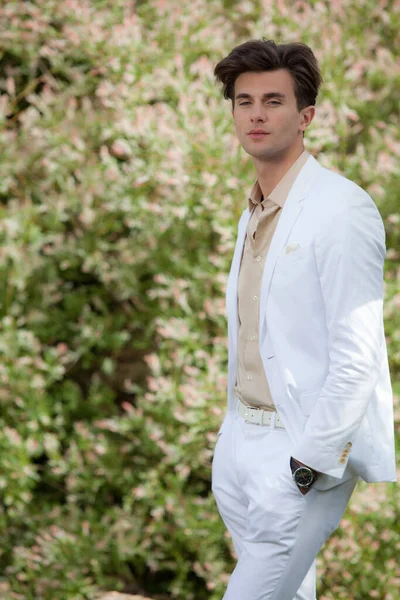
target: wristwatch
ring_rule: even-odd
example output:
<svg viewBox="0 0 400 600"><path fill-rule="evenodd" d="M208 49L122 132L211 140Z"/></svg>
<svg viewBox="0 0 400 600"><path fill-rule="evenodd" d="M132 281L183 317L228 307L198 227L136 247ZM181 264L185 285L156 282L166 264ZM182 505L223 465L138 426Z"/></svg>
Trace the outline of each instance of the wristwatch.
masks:
<svg viewBox="0 0 400 600"><path fill-rule="evenodd" d="M318 476L318 473L312 469L297 462L295 459L291 458L290 463L293 479L296 484L299 488L310 488Z"/></svg>

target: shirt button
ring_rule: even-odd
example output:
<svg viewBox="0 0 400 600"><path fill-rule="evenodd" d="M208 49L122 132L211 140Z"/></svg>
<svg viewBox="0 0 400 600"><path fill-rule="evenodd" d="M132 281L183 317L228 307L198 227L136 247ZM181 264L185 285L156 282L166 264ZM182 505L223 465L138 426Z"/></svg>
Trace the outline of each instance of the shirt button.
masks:
<svg viewBox="0 0 400 600"><path fill-rule="evenodd" d="M252 376L250 375L248 375L247 378L247 380L252 380Z"/></svg>
<svg viewBox="0 0 400 600"><path fill-rule="evenodd" d="M250 340L255 340L256 339L254 335L250 337Z"/></svg>
<svg viewBox="0 0 400 600"><path fill-rule="evenodd" d="M259 262L260 260L261 262L261 256L257 256L256 260Z"/></svg>
<svg viewBox="0 0 400 600"><path fill-rule="evenodd" d="M254 297L253 295L253 301L257 301L258 299L259 298L255 295Z"/></svg>

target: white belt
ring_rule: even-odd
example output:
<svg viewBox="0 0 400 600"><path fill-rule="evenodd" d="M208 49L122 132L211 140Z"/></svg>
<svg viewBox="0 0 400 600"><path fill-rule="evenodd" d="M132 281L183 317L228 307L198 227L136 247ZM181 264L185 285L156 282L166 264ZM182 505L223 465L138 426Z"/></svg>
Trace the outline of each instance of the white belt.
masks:
<svg viewBox="0 0 400 600"><path fill-rule="evenodd" d="M251 407L245 404L239 399L238 410L239 415L243 417L246 422L262 425L266 425L272 428L279 428L283 429L285 428L282 421L280 417L276 411L268 411L261 408Z"/></svg>

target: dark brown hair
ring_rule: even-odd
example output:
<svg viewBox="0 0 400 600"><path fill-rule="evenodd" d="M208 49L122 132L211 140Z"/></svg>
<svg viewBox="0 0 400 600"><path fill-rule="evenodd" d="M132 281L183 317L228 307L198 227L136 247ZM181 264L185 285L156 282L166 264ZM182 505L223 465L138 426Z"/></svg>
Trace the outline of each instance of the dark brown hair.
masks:
<svg viewBox="0 0 400 600"><path fill-rule="evenodd" d="M310 105L315 105L316 99L322 80L317 60L310 47L302 43L277 44L272 40L262 39L260 40L251 40L233 48L229 55L220 61L214 68L214 75L223 85L223 93L225 98L231 100L234 107L234 94L235 82L238 76L246 72L256 72L271 71L279 69L286 69L291 74L294 84L294 91L297 102L298 111Z"/></svg>

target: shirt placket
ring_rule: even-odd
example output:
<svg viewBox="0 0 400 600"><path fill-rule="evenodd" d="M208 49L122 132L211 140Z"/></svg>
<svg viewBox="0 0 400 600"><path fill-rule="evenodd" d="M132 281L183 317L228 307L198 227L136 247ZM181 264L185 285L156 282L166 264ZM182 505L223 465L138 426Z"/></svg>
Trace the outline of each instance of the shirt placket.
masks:
<svg viewBox="0 0 400 600"><path fill-rule="evenodd" d="M259 263L262 272L263 246L263 237L261 229L268 228L268 224L276 210L277 206L268 200L262 212L258 212L254 215L255 219L250 222L250 234L248 242L249 244L248 251L252 270L254 271L255 264ZM254 365L258 363L256 361L258 349L258 337L259 307L260 293L258 289L251 289L251 295L250 302L253 306L252 317L248 334L246 337L244 351L244 363L246 378L249 382L254 380L255 375L254 370ZM261 285L262 273L254 279L258 282L258 287Z"/></svg>

